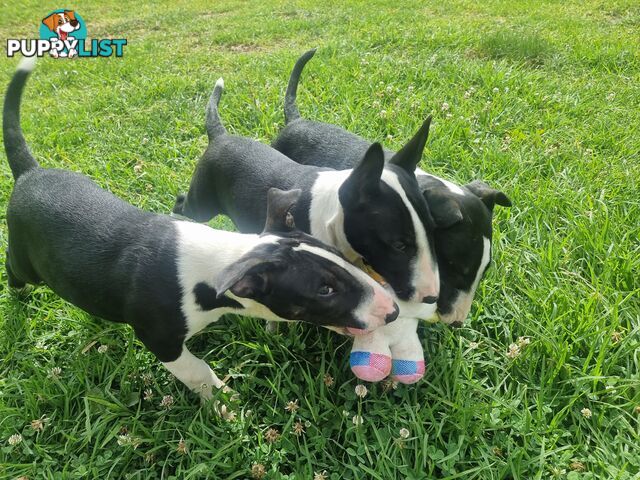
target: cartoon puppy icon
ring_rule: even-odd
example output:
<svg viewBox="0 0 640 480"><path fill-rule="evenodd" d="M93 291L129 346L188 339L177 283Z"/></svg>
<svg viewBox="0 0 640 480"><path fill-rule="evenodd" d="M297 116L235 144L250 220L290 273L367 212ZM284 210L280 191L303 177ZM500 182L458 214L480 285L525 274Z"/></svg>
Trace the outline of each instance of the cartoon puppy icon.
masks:
<svg viewBox="0 0 640 480"><path fill-rule="evenodd" d="M70 33L80 28L80 22L75 17L74 11L64 10L63 12L57 13L53 13L42 20L43 24L58 36L58 40L64 42ZM77 49L71 49L67 52L62 48L52 48L50 52L54 58L63 57L73 57L77 55Z"/></svg>

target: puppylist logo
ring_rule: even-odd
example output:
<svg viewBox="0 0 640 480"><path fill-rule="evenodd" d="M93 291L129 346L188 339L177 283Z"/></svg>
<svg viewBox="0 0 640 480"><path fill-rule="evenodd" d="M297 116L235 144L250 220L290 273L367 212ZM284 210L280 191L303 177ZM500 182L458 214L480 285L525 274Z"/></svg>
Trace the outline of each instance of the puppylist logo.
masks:
<svg viewBox="0 0 640 480"><path fill-rule="evenodd" d="M50 13L42 19L39 32L41 39L7 39L7 57L13 57L17 52L26 57L41 57L48 53L55 58L92 57L108 57L113 56L122 57L124 47L127 43L127 39L92 39L87 42L87 30L85 22L76 11L64 9L58 9Z"/></svg>

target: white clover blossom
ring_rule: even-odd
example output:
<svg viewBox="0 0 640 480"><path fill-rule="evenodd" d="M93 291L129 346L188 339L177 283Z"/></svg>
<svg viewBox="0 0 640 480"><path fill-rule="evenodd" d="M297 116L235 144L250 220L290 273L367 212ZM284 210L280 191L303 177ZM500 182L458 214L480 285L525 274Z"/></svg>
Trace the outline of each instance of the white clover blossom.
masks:
<svg viewBox="0 0 640 480"><path fill-rule="evenodd" d="M355 388L355 392L358 397L363 398L368 394L368 390L366 386L361 384L357 384Z"/></svg>

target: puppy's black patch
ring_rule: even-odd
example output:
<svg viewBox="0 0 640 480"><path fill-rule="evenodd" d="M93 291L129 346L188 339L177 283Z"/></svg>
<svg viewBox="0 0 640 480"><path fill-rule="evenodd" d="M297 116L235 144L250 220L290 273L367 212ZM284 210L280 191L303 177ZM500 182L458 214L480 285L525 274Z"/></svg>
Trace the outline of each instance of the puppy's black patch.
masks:
<svg viewBox="0 0 640 480"><path fill-rule="evenodd" d="M402 299L409 299L412 293L410 265L417 252L417 247L412 220L399 195L391 188L380 181L379 194L366 199L366 205L357 205L353 207L347 204L344 208L344 227L347 240L355 251L359 253L368 264L391 284L398 297Z"/></svg>
<svg viewBox="0 0 640 480"><path fill-rule="evenodd" d="M255 293L254 299L267 307L279 317L297 319L318 325L326 325L359 328L368 328L353 314L358 306L360 298L364 297L365 293L360 285L354 281L349 273L339 266L326 259L305 251L290 251L282 254L282 258L286 265L279 268L272 268L262 273L266 288ZM328 286L334 293L325 295L323 292ZM305 268L298 267L305 264ZM315 268L309 266L315 264Z"/></svg>
<svg viewBox="0 0 640 480"><path fill-rule="evenodd" d="M242 305L238 302L225 296L217 297L216 289L208 285L204 282L200 282L194 286L193 290L196 302L203 311L209 311L217 308L230 307L228 308L243 309Z"/></svg>
<svg viewBox="0 0 640 480"><path fill-rule="evenodd" d="M255 248L227 269L222 275L225 279L216 289L220 292L230 291L238 297L250 298L266 307L280 318L303 321L317 325L360 328L367 328L355 314L361 299L373 294L368 291L369 287L355 280L351 273L335 262L303 249L303 244L328 250L344 259L336 250L328 248L312 237L298 231L283 233L284 237L272 243L266 243Z"/></svg>
<svg viewBox="0 0 640 480"><path fill-rule="evenodd" d="M400 299L407 300L413 296L415 289L413 285L413 266L420 251L420 247L412 217L400 194L381 179L384 167L384 152L378 144L373 144L339 189L339 197L344 213L344 229L346 237L352 248L391 285ZM426 229L434 223L413 174L413 170L407 171L404 166L388 164L386 168L397 177L401 187Z"/></svg>

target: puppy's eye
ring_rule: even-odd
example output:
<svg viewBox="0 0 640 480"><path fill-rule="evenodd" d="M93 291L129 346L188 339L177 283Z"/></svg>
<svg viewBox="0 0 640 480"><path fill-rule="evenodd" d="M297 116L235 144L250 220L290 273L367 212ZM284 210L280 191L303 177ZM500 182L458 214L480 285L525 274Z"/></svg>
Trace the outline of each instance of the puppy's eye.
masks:
<svg viewBox="0 0 640 480"><path fill-rule="evenodd" d="M403 252L406 250L407 246L407 244L402 241L394 241L392 244L392 246L396 251Z"/></svg>
<svg viewBox="0 0 640 480"><path fill-rule="evenodd" d="M335 292L333 288L330 286L325 284L320 287L318 291L318 295L323 296L327 296L331 295Z"/></svg>

